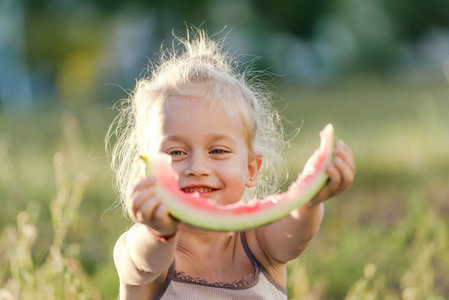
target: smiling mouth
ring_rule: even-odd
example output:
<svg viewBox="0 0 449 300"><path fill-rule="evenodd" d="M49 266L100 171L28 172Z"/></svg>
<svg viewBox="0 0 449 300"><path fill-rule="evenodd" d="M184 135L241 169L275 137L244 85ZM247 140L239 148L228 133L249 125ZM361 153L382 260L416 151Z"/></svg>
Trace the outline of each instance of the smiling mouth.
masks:
<svg viewBox="0 0 449 300"><path fill-rule="evenodd" d="M185 188L181 190L185 191L184 192L189 193L193 193L197 192L200 193L205 193L214 191L217 189L209 188Z"/></svg>

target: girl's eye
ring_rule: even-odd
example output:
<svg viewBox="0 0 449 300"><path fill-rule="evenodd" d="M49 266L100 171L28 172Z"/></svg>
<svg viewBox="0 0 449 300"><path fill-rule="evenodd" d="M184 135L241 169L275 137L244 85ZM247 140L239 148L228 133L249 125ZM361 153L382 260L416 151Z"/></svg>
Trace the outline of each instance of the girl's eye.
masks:
<svg viewBox="0 0 449 300"><path fill-rule="evenodd" d="M229 153L229 151L222 149L214 149L210 151L210 154L222 154Z"/></svg>
<svg viewBox="0 0 449 300"><path fill-rule="evenodd" d="M172 156L178 156L185 155L186 153L180 150L169 150L171 151L167 151L167 155L168 154Z"/></svg>

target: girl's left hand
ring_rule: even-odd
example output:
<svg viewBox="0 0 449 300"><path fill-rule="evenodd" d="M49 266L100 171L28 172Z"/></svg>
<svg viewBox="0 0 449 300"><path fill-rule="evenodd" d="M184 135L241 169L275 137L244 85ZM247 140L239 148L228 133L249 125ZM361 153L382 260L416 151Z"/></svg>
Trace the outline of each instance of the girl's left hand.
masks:
<svg viewBox="0 0 449 300"><path fill-rule="evenodd" d="M327 167L328 176L329 176L328 180L319 193L308 203L309 207L314 206L331 198L339 194L350 186L353 182L356 168L352 152L346 144L341 140L336 141L335 158Z"/></svg>

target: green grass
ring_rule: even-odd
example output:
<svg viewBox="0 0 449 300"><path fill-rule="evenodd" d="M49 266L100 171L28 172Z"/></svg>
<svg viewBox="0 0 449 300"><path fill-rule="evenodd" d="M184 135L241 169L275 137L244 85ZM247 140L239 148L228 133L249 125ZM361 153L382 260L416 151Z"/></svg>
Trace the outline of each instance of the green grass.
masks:
<svg viewBox="0 0 449 300"><path fill-rule="evenodd" d="M318 132L328 122L333 123L338 136L346 141L354 153L357 165L356 179L350 190L326 203L324 220L321 229L309 247L301 257L290 263L288 291L291 299L449 299L449 206L448 202L449 188L449 87L446 81L431 81L419 84L407 84L379 78L357 78L314 89L298 87L294 84L280 83L275 91L283 100L275 102L291 125L286 126L292 140L286 156L293 174L299 171L318 143ZM12 299L31 297L38 299L117 299L118 279L112 260L112 251L115 241L129 224L114 205L116 197L111 187L112 174L105 156L103 142L106 131L115 114L105 106L100 105L81 111L71 111L62 109L38 110L32 114L20 115L0 114L0 200L0 298L7 293L13 295ZM293 131L303 125L298 135Z"/></svg>
<svg viewBox="0 0 449 300"><path fill-rule="evenodd" d="M353 187L344 194L326 203L324 222L320 231L305 254L291 264L291 270L298 268L306 271L310 286L307 293L303 290L297 295L322 295L322 299L379 299L444 299L449 297L449 290L444 282L449 282L448 208L449 150L449 89L446 82L434 83L424 86L402 85L384 81L353 80L319 91L289 93L289 99L298 98L298 109L288 109L290 121L296 113L298 120L304 119L303 131L299 134L295 143L299 146L316 143L310 131L317 132L326 121L334 123L337 135L348 143L354 152L357 168L356 178ZM290 292L294 295L296 279L290 277ZM315 147L306 146L299 160ZM291 157L296 157L295 148L289 151ZM372 271L369 275L363 274L366 268Z"/></svg>

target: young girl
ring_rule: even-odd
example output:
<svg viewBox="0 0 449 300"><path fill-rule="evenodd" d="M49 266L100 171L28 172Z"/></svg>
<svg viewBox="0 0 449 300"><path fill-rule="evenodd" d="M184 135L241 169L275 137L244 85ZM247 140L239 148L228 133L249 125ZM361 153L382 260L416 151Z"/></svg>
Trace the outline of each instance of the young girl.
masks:
<svg viewBox="0 0 449 300"><path fill-rule="evenodd" d="M163 53L159 66L153 66L150 76L139 81L135 91L121 111L115 132L119 136L113 152L113 161L117 174L117 180L126 209L135 224L118 239L114 251L114 258L120 279L120 299L287 299L286 286L286 264L303 252L319 228L323 215L323 202L351 185L355 170L353 157L349 148L341 141L337 142L334 161L327 166L329 180L317 196L307 204L294 210L285 218L269 225L241 232L212 232L193 227L172 218L166 205L152 189L156 179L140 177L142 165L138 158L142 153L162 152L172 156L172 166L179 174L179 187L186 192L197 192L204 197L221 204L235 203L246 197L262 197L268 193L273 193L286 172L279 154L283 141L279 130L277 114L270 106L264 93L256 92L260 85L244 71L242 76L236 72L237 64L223 51L221 46L208 38L204 32L198 32L194 40L180 40L184 50Z"/></svg>

